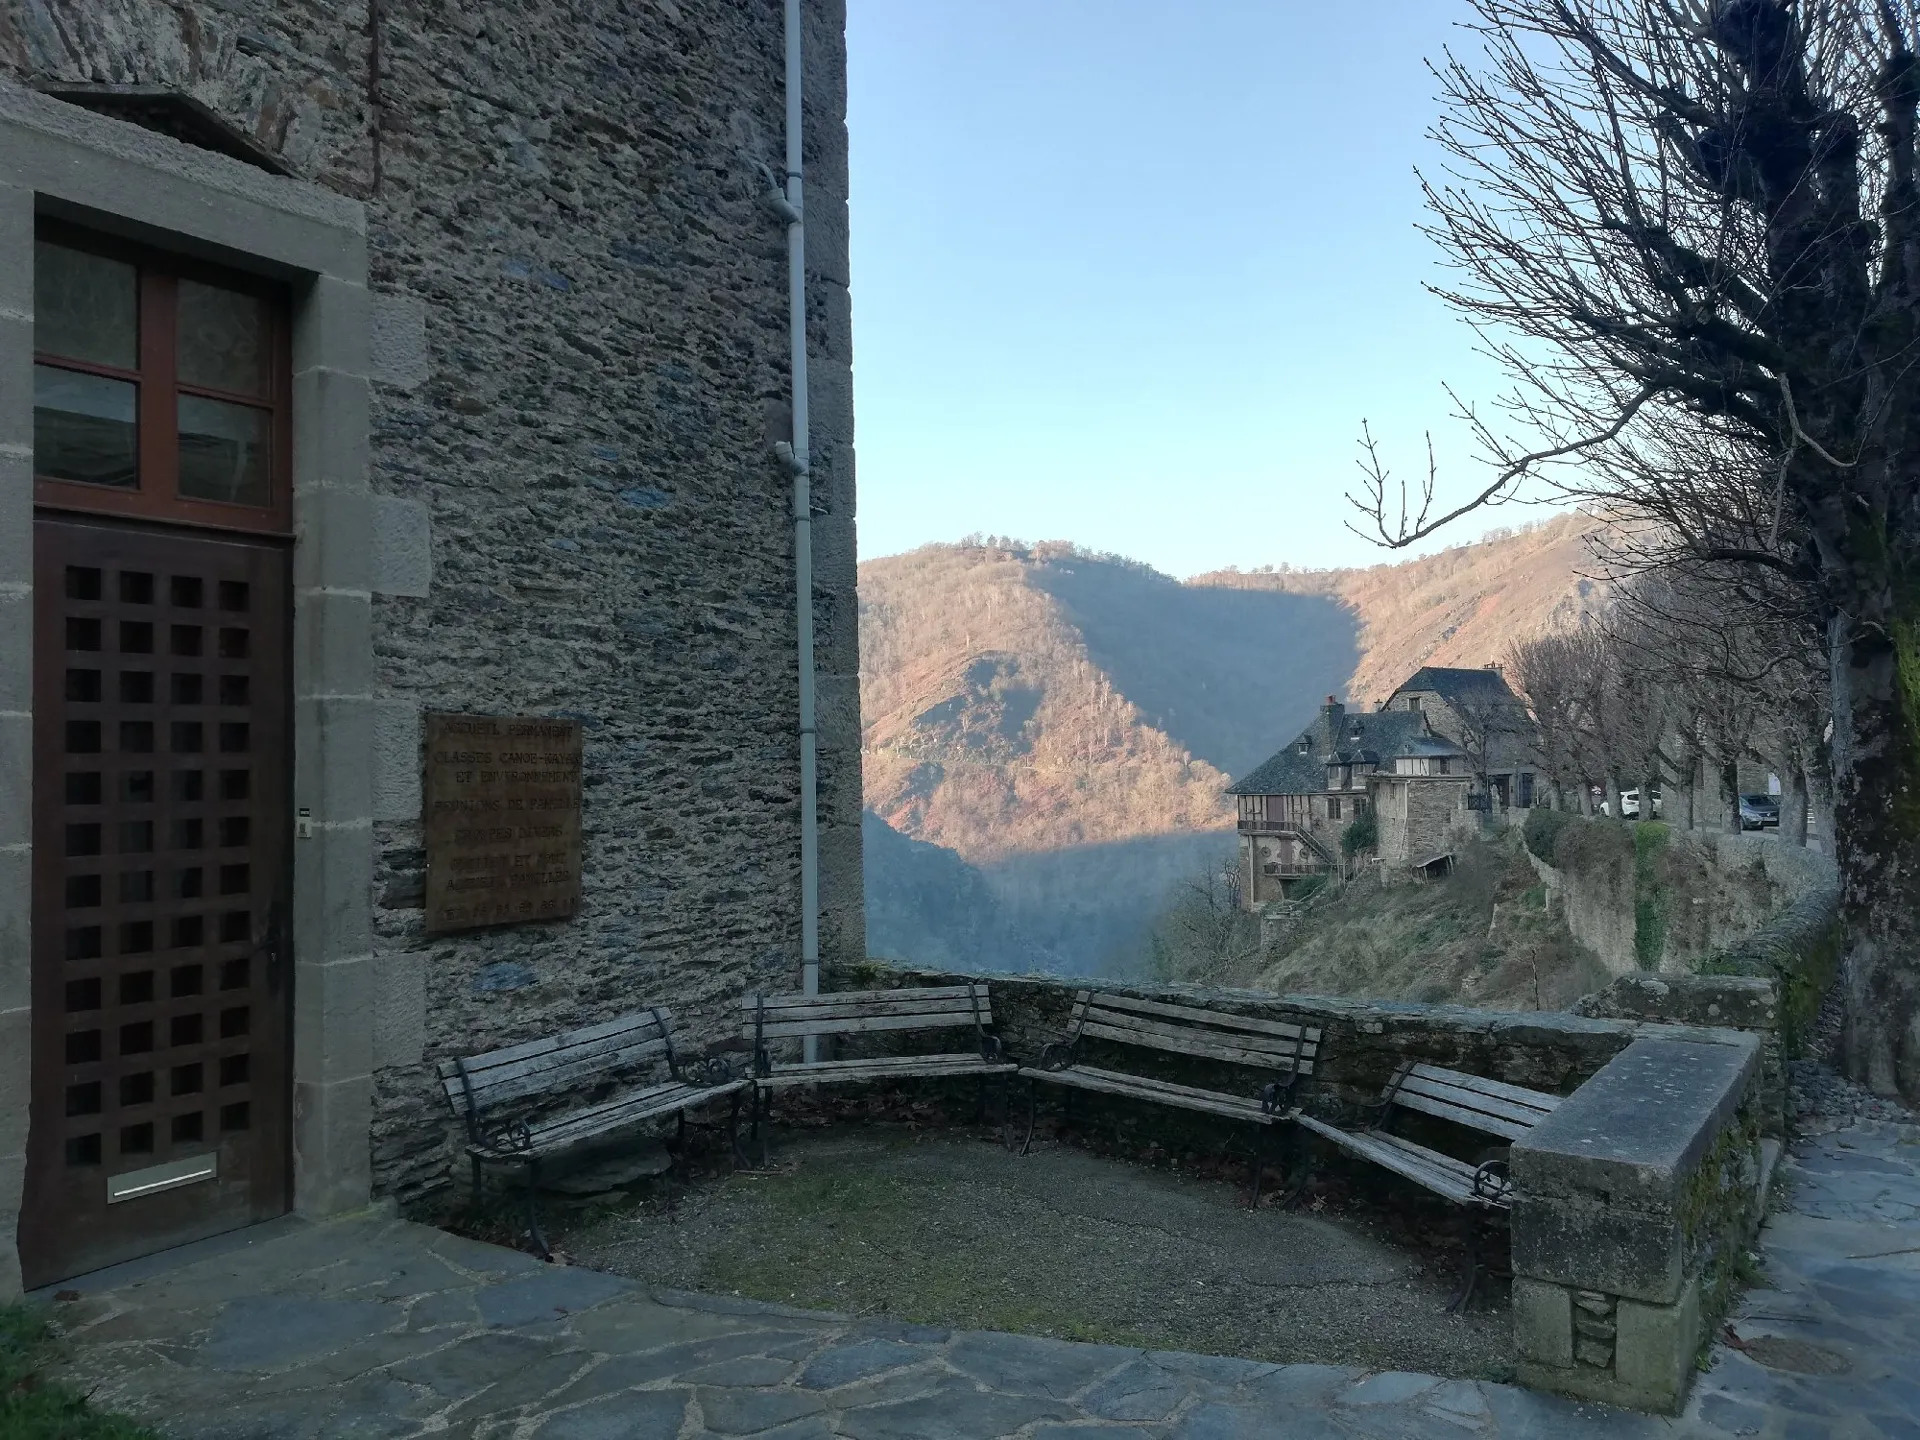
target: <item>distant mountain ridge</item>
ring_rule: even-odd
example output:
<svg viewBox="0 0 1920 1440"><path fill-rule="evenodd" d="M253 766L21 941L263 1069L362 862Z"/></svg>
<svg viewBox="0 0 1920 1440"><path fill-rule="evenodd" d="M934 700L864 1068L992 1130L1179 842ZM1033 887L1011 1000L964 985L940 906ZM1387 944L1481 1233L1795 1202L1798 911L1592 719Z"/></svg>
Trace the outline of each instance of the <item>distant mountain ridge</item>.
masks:
<svg viewBox="0 0 1920 1440"><path fill-rule="evenodd" d="M1528 526L1490 532L1482 538L1423 557L1366 567L1324 570L1277 569L1252 571L1223 570L1190 577L1189 586L1257 589L1334 598L1350 608L1360 621L1360 661L1343 689L1349 703L1370 706L1384 699L1421 665L1475 667L1504 660L1514 642L1549 632L1577 628L1605 611L1609 589L1596 549L1611 533L1605 520L1574 511Z"/></svg>
<svg viewBox="0 0 1920 1440"><path fill-rule="evenodd" d="M1504 658L1514 639L1580 623L1604 603L1604 588L1586 576L1599 523L1577 513L1414 560L1360 569L1222 571L1178 581L1139 563L1059 543L934 545L860 566L864 783L869 821L869 908L878 943L939 947L945 965L968 946L1000 956L985 969L1022 961L1086 973L1121 963L1171 885L1231 853L1233 810L1223 789L1300 731L1329 693L1370 707L1422 664L1478 665ZM995 910L956 942L946 889L993 896ZM875 821L965 861L959 869L872 831Z"/></svg>

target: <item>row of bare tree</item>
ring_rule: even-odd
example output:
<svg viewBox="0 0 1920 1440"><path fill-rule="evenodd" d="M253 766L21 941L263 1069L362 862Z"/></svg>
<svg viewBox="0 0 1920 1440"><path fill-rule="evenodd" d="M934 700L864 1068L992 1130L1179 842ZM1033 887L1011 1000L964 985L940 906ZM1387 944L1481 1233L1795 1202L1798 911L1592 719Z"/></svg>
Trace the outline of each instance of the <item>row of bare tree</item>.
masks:
<svg viewBox="0 0 1920 1440"><path fill-rule="evenodd" d="M1661 795L1661 819L1683 827L1740 830L1741 774L1757 766L1781 779L1780 832L1790 843L1807 844L1810 813L1821 816L1814 828L1831 841L1830 714L1825 657L1817 634L1749 597L1673 573L1647 573L1623 587L1606 623L1523 641L1511 651L1509 671L1533 710L1537 750L1557 807L1592 814L1596 789L1605 795L1605 814L1622 817L1621 790L1637 786L1643 819L1651 812L1644 796Z"/></svg>
<svg viewBox="0 0 1920 1440"><path fill-rule="evenodd" d="M1432 471L1411 497L1367 446L1357 506L1383 544L1409 546L1459 516L1533 489L1596 503L1652 535L1680 601L1651 603L1654 630L1695 620L1684 662L1649 642L1649 667L1674 677L1703 755L1724 755L1754 718L1751 686L1776 702L1761 713L1797 737L1826 736L1845 927L1843 1063L1854 1079L1920 1103L1920 332L1920 0L1469 0L1458 44L1433 62L1443 112L1434 132L1444 165L1425 178L1430 230L1450 268L1442 290L1513 381L1499 408L1462 406L1493 467L1458 503L1437 502ZM1646 692L1623 666L1600 721L1645 730ZM1803 696L1828 699L1818 725L1794 720ZM1825 678L1808 674L1806 629L1817 631Z"/></svg>

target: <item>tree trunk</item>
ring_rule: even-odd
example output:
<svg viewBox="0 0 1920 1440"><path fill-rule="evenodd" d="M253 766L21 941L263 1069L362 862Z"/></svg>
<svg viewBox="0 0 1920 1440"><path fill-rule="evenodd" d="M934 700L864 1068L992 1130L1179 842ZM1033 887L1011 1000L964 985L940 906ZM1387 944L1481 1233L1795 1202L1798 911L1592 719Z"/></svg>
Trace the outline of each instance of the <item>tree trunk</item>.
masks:
<svg viewBox="0 0 1920 1440"><path fill-rule="evenodd" d="M1605 781L1607 813L1609 817L1618 820L1623 818L1620 786L1616 775L1609 772Z"/></svg>
<svg viewBox="0 0 1920 1440"><path fill-rule="evenodd" d="M1697 780L1700 764L1698 756L1688 756L1682 775L1676 779L1677 793L1681 802L1680 821L1685 830L1693 830L1697 823Z"/></svg>
<svg viewBox="0 0 1920 1440"><path fill-rule="evenodd" d="M1834 725L1831 764L1834 795L1836 856L1840 870L1848 946L1841 979L1846 1001L1841 1050L1847 1074L1881 1095L1899 1094L1910 1104L1920 1104L1920 716L1913 709L1920 672L1920 622L1891 605L1862 624L1837 615L1830 631Z"/></svg>
<svg viewBox="0 0 1920 1440"><path fill-rule="evenodd" d="M1641 821L1651 821L1660 818L1660 810L1656 809L1655 796L1658 785L1656 778L1644 778L1640 781L1638 811L1637 818ZM1658 775L1656 770L1649 775Z"/></svg>
<svg viewBox="0 0 1920 1440"><path fill-rule="evenodd" d="M1780 825L1781 838L1787 843L1803 848L1808 841L1809 789L1806 771L1796 762L1788 766L1787 785L1782 800L1782 811Z"/></svg>
<svg viewBox="0 0 1920 1440"><path fill-rule="evenodd" d="M1719 786L1723 826L1735 834L1742 833L1738 784L1738 760L1727 759L1719 767Z"/></svg>

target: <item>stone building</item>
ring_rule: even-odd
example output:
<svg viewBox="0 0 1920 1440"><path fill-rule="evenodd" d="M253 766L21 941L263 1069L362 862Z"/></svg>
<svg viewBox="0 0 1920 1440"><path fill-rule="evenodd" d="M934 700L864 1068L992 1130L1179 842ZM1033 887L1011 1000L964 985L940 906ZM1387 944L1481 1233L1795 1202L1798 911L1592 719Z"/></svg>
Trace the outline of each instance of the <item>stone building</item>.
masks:
<svg viewBox="0 0 1920 1440"><path fill-rule="evenodd" d="M798 986L802 907L794 481L774 444L791 438L786 223L766 195L784 166L783 6L767 0L0 0L0 696L0 1218L0 1294L282 1212L325 1214L445 1184L455 1148L432 1063L656 1003L672 1007L692 1045L728 1032L745 988ZM804 88L822 947L828 961L863 955L843 17L840 0L806 0ZM528 717L579 739L577 895L547 920L427 931L423 716Z"/></svg>
<svg viewBox="0 0 1920 1440"><path fill-rule="evenodd" d="M1237 800L1244 907L1250 910L1293 899L1344 869L1343 836L1355 822L1371 813L1376 834L1373 847L1387 877L1432 865L1450 851L1457 836L1470 827L1467 797L1472 778L1463 748L1430 729L1427 714L1410 707L1351 713L1330 695L1316 720L1291 743L1227 789Z"/></svg>
<svg viewBox="0 0 1920 1440"><path fill-rule="evenodd" d="M1524 703L1510 688L1498 664L1475 669L1431 666L1421 667L1383 703L1384 710L1412 710L1427 716L1428 729L1457 743L1467 757L1476 795L1485 797L1481 808L1494 817L1533 806L1538 782L1537 731Z"/></svg>

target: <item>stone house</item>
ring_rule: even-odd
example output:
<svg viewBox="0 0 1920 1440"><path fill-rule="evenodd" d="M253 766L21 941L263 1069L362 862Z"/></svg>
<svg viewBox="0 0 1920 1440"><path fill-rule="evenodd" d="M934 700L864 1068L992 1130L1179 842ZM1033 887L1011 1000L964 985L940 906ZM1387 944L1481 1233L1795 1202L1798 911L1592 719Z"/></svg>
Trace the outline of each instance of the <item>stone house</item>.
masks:
<svg viewBox="0 0 1920 1440"><path fill-rule="evenodd" d="M1289 900L1342 870L1342 835L1355 821L1372 812L1378 832L1376 851L1387 865L1416 866L1446 851L1467 813L1465 799L1470 779L1462 749L1429 729L1425 714L1410 708L1351 713L1330 695L1315 722L1286 747L1227 789L1236 798L1245 909L1256 910L1270 902Z"/></svg>
<svg viewBox="0 0 1920 1440"><path fill-rule="evenodd" d="M455 1149L434 1063L662 1003L693 1047L729 1033L744 989L797 987L804 939L798 531L811 521L818 694L819 947L826 962L864 956L842 0L804 0L805 287L812 424L793 435L788 222L768 197L785 165L785 37L780 0L0 0L0 799L0 1295L288 1211L320 1216L445 1185ZM462 854L513 827L427 828L422 775L433 785L548 784L526 807L555 807L523 855ZM464 888L473 905L422 906ZM812 475L797 501L794 450Z"/></svg>
<svg viewBox="0 0 1920 1440"><path fill-rule="evenodd" d="M1413 711L1426 715L1430 731L1454 741L1466 753L1476 799L1484 797L1483 809L1495 816L1534 805L1539 775L1535 727L1524 702L1511 690L1498 664L1481 668L1421 667L1381 707L1389 711Z"/></svg>

